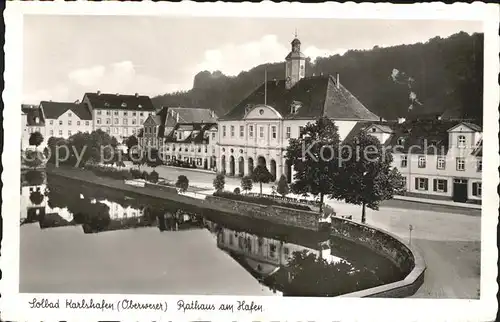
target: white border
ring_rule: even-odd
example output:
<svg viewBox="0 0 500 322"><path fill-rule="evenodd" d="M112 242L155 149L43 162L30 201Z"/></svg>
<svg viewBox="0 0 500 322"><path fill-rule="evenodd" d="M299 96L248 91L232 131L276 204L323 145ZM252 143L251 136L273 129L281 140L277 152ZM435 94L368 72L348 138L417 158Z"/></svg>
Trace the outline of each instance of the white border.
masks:
<svg viewBox="0 0 500 322"><path fill-rule="evenodd" d="M4 144L2 181L4 182L2 212L4 223L2 249L0 260L2 271L0 309L3 320L27 321L54 320L84 321L95 320L190 320L245 321L268 320L333 320L402 321L407 320L438 321L494 320L496 312L497 270L496 226L499 200L497 194L499 157L497 147L499 93L497 85L499 41L497 32L498 24L498 5L478 3L446 5L442 3L403 5L381 4L309 4L270 3L250 4L204 3L102 2L98 3L80 2L28 2L8 1L4 12L6 28L5 60L4 123L5 139ZM28 294L18 294L19 284L19 229L18 225L20 159L16 152L20 150L20 113L18 113L22 95L22 64L23 18L24 14L113 15L155 15L307 18L434 19L483 21L485 34L484 103L484 158L482 235L481 254L481 300L360 299L298 298L283 298L245 297L246 302L253 300L264 306L264 312L259 314L207 312L184 313L169 309L168 313L130 311L126 312L104 312L57 310L29 310L27 303L32 296ZM153 301L168 301L170 308L175 308L175 302L180 299L214 303L233 303L243 298L227 296L140 296L125 297ZM43 295L48 298L102 298L115 302L123 297L119 295L58 295Z"/></svg>

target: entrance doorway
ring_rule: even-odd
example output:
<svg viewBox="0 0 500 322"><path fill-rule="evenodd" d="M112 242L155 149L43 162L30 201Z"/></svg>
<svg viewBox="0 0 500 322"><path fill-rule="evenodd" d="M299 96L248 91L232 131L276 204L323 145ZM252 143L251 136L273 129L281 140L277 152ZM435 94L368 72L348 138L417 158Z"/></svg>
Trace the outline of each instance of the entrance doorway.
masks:
<svg viewBox="0 0 500 322"><path fill-rule="evenodd" d="M467 189L468 185L468 180L466 179L454 179L453 184L453 201L458 202L466 202L468 198L468 193Z"/></svg>

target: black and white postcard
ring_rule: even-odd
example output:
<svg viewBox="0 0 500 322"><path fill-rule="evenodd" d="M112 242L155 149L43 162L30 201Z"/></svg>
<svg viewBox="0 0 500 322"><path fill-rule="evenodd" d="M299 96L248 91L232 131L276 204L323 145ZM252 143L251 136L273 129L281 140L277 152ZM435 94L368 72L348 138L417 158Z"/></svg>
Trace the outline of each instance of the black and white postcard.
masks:
<svg viewBox="0 0 500 322"><path fill-rule="evenodd" d="M498 72L498 6L483 4L298 4L265 2L261 4L120 2L8 2L6 6L3 167L0 313L3 320L16 321L200 321L320 321L493 321L496 315L497 267L496 227L498 222Z"/></svg>

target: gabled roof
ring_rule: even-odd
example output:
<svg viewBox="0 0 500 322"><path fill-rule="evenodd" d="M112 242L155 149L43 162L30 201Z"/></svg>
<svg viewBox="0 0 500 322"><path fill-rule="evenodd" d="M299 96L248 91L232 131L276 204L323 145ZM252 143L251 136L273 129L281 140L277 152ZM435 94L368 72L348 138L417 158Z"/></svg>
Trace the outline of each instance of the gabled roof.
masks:
<svg viewBox="0 0 500 322"><path fill-rule="evenodd" d="M239 120L243 118L249 108L259 104L264 104L267 86L267 94L266 103L275 109L286 119L312 119L324 116L335 119L342 120L359 120L372 121L379 120L379 117L370 111L341 84L336 84L336 80L330 75L325 75L303 78L290 89L286 89L284 80L273 80L263 84L243 100L225 115L221 120ZM301 106L295 114L292 114L291 107L292 104L297 104Z"/></svg>
<svg viewBox="0 0 500 322"><path fill-rule="evenodd" d="M424 153L431 154L447 154L449 147L449 130L464 122L449 120L430 120L408 121L403 123L391 122L384 122L383 125L392 129L393 133L386 142L382 142L385 146L390 147L398 146L398 152L407 153L410 146L412 146L412 154ZM343 142L349 141L361 131L368 129L373 124L380 126L381 122L358 122L347 136ZM401 147L399 140L400 138L404 142ZM477 124L469 123L473 126L477 128ZM424 150L427 145L427 151ZM479 142L482 146L482 141Z"/></svg>
<svg viewBox="0 0 500 322"><path fill-rule="evenodd" d="M106 93L84 93L84 99L87 98L91 105L92 109L110 109L129 110L138 111L155 112L155 109L151 101L149 96L139 95L108 94Z"/></svg>
<svg viewBox="0 0 500 322"><path fill-rule="evenodd" d="M40 104L46 119L56 119L58 118L69 110L70 110L77 116L82 120L93 120L90 112L86 105L81 103L63 102L42 101Z"/></svg>
<svg viewBox="0 0 500 322"><path fill-rule="evenodd" d="M478 125L468 122L460 122L448 130L448 132L453 131L456 127L460 125L464 125L472 130L476 132L481 132L482 130L482 128Z"/></svg>
<svg viewBox="0 0 500 322"><path fill-rule="evenodd" d="M477 157L482 157L483 144L483 140L481 139L478 143L475 149L473 150L471 154Z"/></svg>
<svg viewBox="0 0 500 322"><path fill-rule="evenodd" d="M161 124L161 116L159 115L149 115L144 122L144 125L148 124L150 122L156 126L162 125Z"/></svg>
<svg viewBox="0 0 500 322"><path fill-rule="evenodd" d="M37 106L33 107L22 106L22 111L25 115L26 113L26 118L27 126L44 126L45 124L45 120L43 116L42 110L38 107Z"/></svg>
<svg viewBox="0 0 500 322"><path fill-rule="evenodd" d="M215 123L217 120L217 115L212 111L208 109L198 108L167 107L158 113L165 114L167 115L166 122L165 126L170 127L174 127L177 123L177 114L178 116L178 123Z"/></svg>
<svg viewBox="0 0 500 322"><path fill-rule="evenodd" d="M191 144L207 144L211 138L205 136L206 131L212 128L217 123L201 124L200 123L182 124L178 123L175 127L165 138L165 142L173 143L174 142L178 143ZM174 133L179 130L182 131L191 131L191 134L184 139L178 140ZM197 134L194 137L192 134L193 132Z"/></svg>

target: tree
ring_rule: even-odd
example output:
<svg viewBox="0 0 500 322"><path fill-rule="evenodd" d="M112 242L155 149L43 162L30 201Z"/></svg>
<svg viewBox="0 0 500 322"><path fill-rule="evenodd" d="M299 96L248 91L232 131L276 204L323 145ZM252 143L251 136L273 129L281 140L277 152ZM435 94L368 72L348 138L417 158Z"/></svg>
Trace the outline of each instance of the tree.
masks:
<svg viewBox="0 0 500 322"><path fill-rule="evenodd" d="M239 187L236 187L233 191L234 194L238 194L238 196L241 192Z"/></svg>
<svg viewBox="0 0 500 322"><path fill-rule="evenodd" d="M25 173L24 178L28 185L35 186L41 185L44 183L45 177L43 172L39 171L30 170Z"/></svg>
<svg viewBox="0 0 500 322"><path fill-rule="evenodd" d="M29 138L29 144L35 146L37 150L38 148L38 146L42 143L43 143L44 138L42 134L41 133L37 131L32 133Z"/></svg>
<svg viewBox="0 0 500 322"><path fill-rule="evenodd" d="M285 196L289 193L289 187L286 176L282 174L279 180L277 188L277 192L284 197Z"/></svg>
<svg viewBox="0 0 500 322"><path fill-rule="evenodd" d="M138 148L139 143L137 137L133 135L131 135L126 139L127 153L129 157L134 151L133 150Z"/></svg>
<svg viewBox="0 0 500 322"><path fill-rule="evenodd" d="M44 196L40 191L34 190L36 191L31 192L30 197L30 201L35 205L39 205L43 202Z"/></svg>
<svg viewBox="0 0 500 322"><path fill-rule="evenodd" d="M305 126L299 138L295 139L290 139L286 154L286 159L294 168L296 172L295 177L295 182L290 186L293 193L304 195L311 194L320 198L320 202L319 213L323 212L324 197L328 195L335 199L339 173L338 158L339 154L340 140L337 127L333 121L323 116L313 124L309 123Z"/></svg>
<svg viewBox="0 0 500 322"><path fill-rule="evenodd" d="M35 169L43 164L43 160L44 158L42 153L36 150L34 151L26 150L22 159L24 165L31 168Z"/></svg>
<svg viewBox="0 0 500 322"><path fill-rule="evenodd" d="M336 197L345 200L345 202L362 206L362 223L366 222L366 207L370 208L374 210L378 210L380 202L384 200L392 199L394 195L404 191L404 186L402 177L398 170L392 167L391 163L393 159L392 154L388 149L383 148L378 139L362 131L357 135L345 144L348 149L343 149L343 161L341 165L342 169L339 182L340 192ZM351 156L347 155L350 150Z"/></svg>
<svg viewBox="0 0 500 322"><path fill-rule="evenodd" d="M223 191L225 186L225 178L224 174L220 174L222 173L219 174L218 173L213 181L213 185L216 191L219 192Z"/></svg>
<svg viewBox="0 0 500 322"><path fill-rule="evenodd" d="M182 192L186 192L189 186L189 182L188 178L184 175L180 175L179 177L178 175L178 179L176 183L176 187Z"/></svg>
<svg viewBox="0 0 500 322"><path fill-rule="evenodd" d="M265 165L259 165L257 166L256 166L252 173L252 180L255 182L259 183L260 187L260 195L262 195L262 184L271 182L273 179L273 175L270 173Z"/></svg>
<svg viewBox="0 0 500 322"><path fill-rule="evenodd" d="M242 190L246 192L247 193L252 190L253 186L253 182L251 176L244 176L241 180L241 184Z"/></svg>
<svg viewBox="0 0 500 322"><path fill-rule="evenodd" d="M154 168L158 166L163 164L158 149L154 148L150 148L148 151L148 153L146 156L146 162L147 166Z"/></svg>

